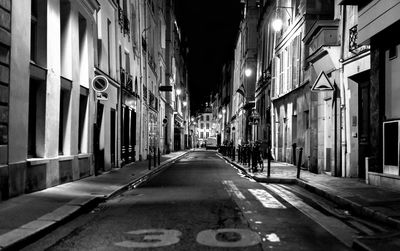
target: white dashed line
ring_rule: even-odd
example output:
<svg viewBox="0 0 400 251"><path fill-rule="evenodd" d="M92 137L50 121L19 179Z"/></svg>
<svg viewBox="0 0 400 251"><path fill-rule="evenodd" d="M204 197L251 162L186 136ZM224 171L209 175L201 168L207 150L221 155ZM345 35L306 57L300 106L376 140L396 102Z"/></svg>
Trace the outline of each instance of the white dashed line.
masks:
<svg viewBox="0 0 400 251"><path fill-rule="evenodd" d="M287 208L286 207L270 194L266 191L262 189L248 189L250 193L252 193L254 197L256 197L265 208L283 209Z"/></svg>
<svg viewBox="0 0 400 251"><path fill-rule="evenodd" d="M226 180L221 182L225 185L228 192L231 193L235 194L237 198L244 200L246 199L245 197L236 186L231 180Z"/></svg>

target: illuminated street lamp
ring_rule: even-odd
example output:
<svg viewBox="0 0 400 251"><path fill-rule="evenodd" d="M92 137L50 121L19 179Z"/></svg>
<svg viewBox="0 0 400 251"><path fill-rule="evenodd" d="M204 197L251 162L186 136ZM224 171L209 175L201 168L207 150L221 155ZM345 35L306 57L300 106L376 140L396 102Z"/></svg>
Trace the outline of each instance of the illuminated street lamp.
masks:
<svg viewBox="0 0 400 251"><path fill-rule="evenodd" d="M250 68L246 68L245 71L245 75L246 77L250 77L252 74L252 70Z"/></svg>
<svg viewBox="0 0 400 251"><path fill-rule="evenodd" d="M183 101L183 106L186 107L187 105L187 101Z"/></svg>
<svg viewBox="0 0 400 251"><path fill-rule="evenodd" d="M222 110L223 115L224 114L226 113L226 109L224 107Z"/></svg>
<svg viewBox="0 0 400 251"><path fill-rule="evenodd" d="M283 23L282 19L278 18L275 18L272 22L272 29L273 27L274 31L278 32L281 31L282 27L283 27Z"/></svg>
<svg viewBox="0 0 400 251"><path fill-rule="evenodd" d="M219 114L218 117L220 120L222 118L222 114Z"/></svg>
<svg viewBox="0 0 400 251"><path fill-rule="evenodd" d="M181 93L181 89L177 88L179 89L176 89L176 95L178 95L178 97Z"/></svg>

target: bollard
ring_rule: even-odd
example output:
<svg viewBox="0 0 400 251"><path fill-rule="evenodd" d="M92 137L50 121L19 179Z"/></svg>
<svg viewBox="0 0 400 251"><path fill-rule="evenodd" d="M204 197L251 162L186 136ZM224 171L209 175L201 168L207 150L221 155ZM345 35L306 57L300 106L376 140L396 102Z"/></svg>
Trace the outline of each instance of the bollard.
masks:
<svg viewBox="0 0 400 251"><path fill-rule="evenodd" d="M154 159L153 164L154 162L154 167L158 166L157 165L157 158L156 149L154 146L154 153L153 157Z"/></svg>
<svg viewBox="0 0 400 251"><path fill-rule="evenodd" d="M250 147L247 147L246 156L247 154L246 158L249 168L251 165L251 151Z"/></svg>
<svg viewBox="0 0 400 251"><path fill-rule="evenodd" d="M161 156L160 152L160 148L158 148L158 166L160 166Z"/></svg>
<svg viewBox="0 0 400 251"><path fill-rule="evenodd" d="M149 154L147 155L148 163L148 170L151 170L151 155Z"/></svg>
<svg viewBox="0 0 400 251"><path fill-rule="evenodd" d="M299 155L297 167L297 177L299 180L300 176L300 170L302 155L303 148L301 146L299 150Z"/></svg>
<svg viewBox="0 0 400 251"><path fill-rule="evenodd" d="M270 177L271 163L271 150L269 145L268 147L268 152L267 156L268 160L267 173L267 177Z"/></svg>
<svg viewBox="0 0 400 251"><path fill-rule="evenodd" d="M292 161L293 165L296 165L296 151L297 145L298 144L294 143L292 145Z"/></svg>

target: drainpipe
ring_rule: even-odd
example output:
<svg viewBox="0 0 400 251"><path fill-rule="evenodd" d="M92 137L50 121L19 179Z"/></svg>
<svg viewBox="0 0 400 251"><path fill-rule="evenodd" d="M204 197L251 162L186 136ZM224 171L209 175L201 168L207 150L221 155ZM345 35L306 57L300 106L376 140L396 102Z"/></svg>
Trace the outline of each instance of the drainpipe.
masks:
<svg viewBox="0 0 400 251"><path fill-rule="evenodd" d="M344 70L343 66L344 50L345 36L346 12L347 6L342 4L341 9L342 22L341 29L342 29L341 44L340 60L341 65L340 69L341 87L344 90L341 97L341 114L343 114L344 115L340 117L343 121L343 129L341 146L342 166L343 173L342 175L343 177L347 177L347 135L346 112L346 91L344 83Z"/></svg>

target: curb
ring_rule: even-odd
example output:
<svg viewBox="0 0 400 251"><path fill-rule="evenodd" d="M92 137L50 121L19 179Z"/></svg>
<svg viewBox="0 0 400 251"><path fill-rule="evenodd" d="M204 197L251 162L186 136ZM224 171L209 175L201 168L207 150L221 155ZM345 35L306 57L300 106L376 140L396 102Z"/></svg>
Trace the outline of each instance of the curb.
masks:
<svg viewBox="0 0 400 251"><path fill-rule="evenodd" d="M136 177L107 196L83 196L73 200L49 213L46 214L35 220L23 225L0 236L0 250L16 250L24 247L70 220L71 220L81 214L82 212L87 211L101 203L122 193L133 188L155 176L164 170L170 165L187 154L192 151L188 151L180 155L176 156L161 163L158 167L154 168L142 176Z"/></svg>
<svg viewBox="0 0 400 251"><path fill-rule="evenodd" d="M339 195L335 195L315 186L309 184L301 180L297 179L296 184L308 190L334 202L339 205L348 208L353 212L358 215L370 218L377 221L385 224L396 229L400 229L400 221L395 219L380 212L352 201Z"/></svg>
<svg viewBox="0 0 400 251"><path fill-rule="evenodd" d="M224 156L221 155L219 156L233 165L238 168L248 176L258 182L272 183L295 184L306 189L339 205L347 208L351 211L357 215L370 218L394 228L400 229L400 220L395 219L384 214L376 210L363 206L360 204L338 195L334 195L334 194L330 192L318 187L318 185L311 185L308 181L300 179L294 178L260 178L250 173L241 165Z"/></svg>
<svg viewBox="0 0 400 251"><path fill-rule="evenodd" d="M270 177L264 178L260 178L251 173L248 172L247 168L246 168L239 164L222 155L218 154L219 156L233 165L239 169L247 175L245 176L247 176L253 179L258 182L271 183L293 184L297 183L296 182L296 179L290 178L276 178Z"/></svg>

